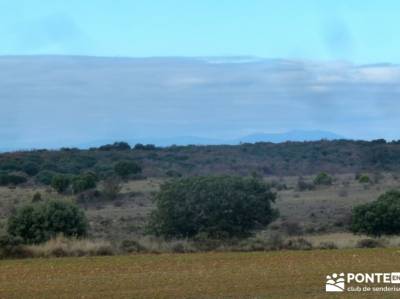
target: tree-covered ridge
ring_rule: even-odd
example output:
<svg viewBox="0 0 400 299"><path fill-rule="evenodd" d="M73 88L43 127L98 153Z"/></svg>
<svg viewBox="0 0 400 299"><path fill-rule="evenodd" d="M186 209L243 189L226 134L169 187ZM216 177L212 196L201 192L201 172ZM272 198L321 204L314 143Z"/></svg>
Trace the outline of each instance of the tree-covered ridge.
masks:
<svg viewBox="0 0 400 299"><path fill-rule="evenodd" d="M174 146L159 148L152 145L137 145L131 148L128 144L122 142L84 150L69 148L65 148L58 150L38 150L4 153L0 155L0 184L6 185L30 182L45 184L51 184L52 178L58 174L79 175L89 172L94 173L100 180L117 175L121 167L121 161L140 171L135 171L136 175L158 177L172 177L216 174L245 175L255 174L262 175L297 175L314 174L322 172L335 173L353 173L363 171L397 171L400 167L400 142L392 142L388 143L383 140L368 141L353 141L349 140L323 141L315 142L288 142L276 144L270 143L262 143L233 145L187 146Z"/></svg>

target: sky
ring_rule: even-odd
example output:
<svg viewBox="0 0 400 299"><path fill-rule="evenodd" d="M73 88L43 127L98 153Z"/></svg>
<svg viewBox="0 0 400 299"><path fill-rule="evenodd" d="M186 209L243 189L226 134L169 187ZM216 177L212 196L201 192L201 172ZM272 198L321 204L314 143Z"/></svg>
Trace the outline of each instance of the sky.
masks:
<svg viewBox="0 0 400 299"><path fill-rule="evenodd" d="M148 1L106 0L74 0L8 1L0 0L0 104L0 149L11 149L84 145L103 141L122 140L149 141L186 136L226 140L257 133L280 133L295 130L323 130L354 139L400 139L398 113L400 109L400 41L398 37L400 1L311 1L205 0L199 1L179 0Z"/></svg>
<svg viewBox="0 0 400 299"><path fill-rule="evenodd" d="M121 0L70 0L10 1L0 0L0 32L2 39L0 55L46 54L146 57L151 56L213 56L246 55L273 58L320 60L344 60L361 64L383 62L400 63L400 41L397 30L399 26L398 15L400 5L399 1L347 0L326 1L302 0L280 1L256 0L237 0L233 1L221 0L163 0L143 1Z"/></svg>

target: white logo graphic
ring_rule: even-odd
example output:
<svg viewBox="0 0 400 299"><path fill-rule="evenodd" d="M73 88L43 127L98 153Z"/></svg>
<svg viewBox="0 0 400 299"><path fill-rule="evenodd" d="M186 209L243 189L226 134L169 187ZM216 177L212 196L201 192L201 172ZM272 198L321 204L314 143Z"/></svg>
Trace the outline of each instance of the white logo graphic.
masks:
<svg viewBox="0 0 400 299"><path fill-rule="evenodd" d="M345 274L343 273L338 274L334 273L331 275L327 275L326 280L327 278L326 285L326 292L343 292L345 289Z"/></svg>

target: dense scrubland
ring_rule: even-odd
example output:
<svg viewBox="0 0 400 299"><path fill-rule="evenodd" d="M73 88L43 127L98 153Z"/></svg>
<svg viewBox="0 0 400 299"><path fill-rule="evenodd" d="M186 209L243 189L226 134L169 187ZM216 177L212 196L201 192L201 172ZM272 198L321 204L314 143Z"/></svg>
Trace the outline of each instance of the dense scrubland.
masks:
<svg viewBox="0 0 400 299"><path fill-rule="evenodd" d="M384 140L362 141L337 140L337 141L301 142L243 144L234 146L229 145L209 146L173 146L162 148L158 148L153 145L136 144L132 149L127 143L121 142L87 150L81 150L73 148L65 148L58 150L38 150L4 153L0 155L0 170L3 174L1 182L6 185L7 181L3 176L11 171L18 172L24 177L35 178L34 182L47 183L49 176L59 173L76 175L86 171L93 171L102 179L113 173L116 162L125 160L134 161L142 167L142 176L149 177L165 177L218 174L245 175L257 174L263 176L292 176L307 175L325 172L332 174L382 171L398 171L400 164L400 142L395 141L388 143ZM17 178L13 183L22 183Z"/></svg>
<svg viewBox="0 0 400 299"><path fill-rule="evenodd" d="M123 253L155 252L242 251L321 248L326 249L360 247L392 247L398 245L396 224L392 223L383 232L379 223L374 227L365 226L363 208L358 209L358 223L354 221L354 207L373 202L385 192L399 187L400 143L377 140L371 142L342 140L322 142L301 142L241 144L236 146L173 146L165 148L139 144L132 147L124 141L85 150L66 148L58 150L34 150L0 154L0 222L2 255L14 257L104 255ZM38 228L37 222L53 223L51 209L64 217L56 220L63 224ZM380 201L387 205L397 203L398 194L392 193ZM38 231L28 230L21 223L28 223L27 218ZM228 209L231 216L224 217ZM70 217L82 213L83 217ZM76 219L70 222L59 219ZM371 203L366 209L374 209Z"/></svg>

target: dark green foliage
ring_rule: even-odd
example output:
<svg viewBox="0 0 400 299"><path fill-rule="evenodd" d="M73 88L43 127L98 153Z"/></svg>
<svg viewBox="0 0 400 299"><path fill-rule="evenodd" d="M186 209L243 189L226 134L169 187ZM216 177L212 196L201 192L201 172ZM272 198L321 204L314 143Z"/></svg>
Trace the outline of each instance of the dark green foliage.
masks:
<svg viewBox="0 0 400 299"><path fill-rule="evenodd" d="M150 227L151 232L168 237L192 237L200 235L215 238L221 238L237 236L241 237L249 234L252 230L264 227L277 217L277 211L270 206L275 201L275 194L271 192L266 184L259 180L252 178L248 178L224 176L212 176L208 177L194 177L177 180L165 183L155 198L156 210L152 213Z"/></svg>
<svg viewBox="0 0 400 299"><path fill-rule="evenodd" d="M355 233L362 233L374 236L400 234L400 191L394 190L385 193L379 197L376 201L369 203L360 205L354 208L352 212L352 217L351 230Z"/></svg>
<svg viewBox="0 0 400 299"><path fill-rule="evenodd" d="M131 148L129 144L125 142L114 142L116 143L104 145L99 147L99 150L104 151L110 151L114 150L121 151L130 150Z"/></svg>
<svg viewBox="0 0 400 299"><path fill-rule="evenodd" d="M65 175L57 174L59 175L55 175L52 180L51 185L57 192L61 193L65 192L68 188L71 182L71 180L69 176Z"/></svg>
<svg viewBox="0 0 400 299"><path fill-rule="evenodd" d="M38 182L45 185L50 185L53 179L53 177L57 174L51 171L49 171L43 170L45 171L40 171L36 176L35 178L37 182Z"/></svg>
<svg viewBox="0 0 400 299"><path fill-rule="evenodd" d="M146 144L146 145L138 143L134 147L135 150L155 150L156 148L156 146L152 144Z"/></svg>
<svg viewBox="0 0 400 299"><path fill-rule="evenodd" d="M361 183L370 183L371 181L368 175L361 175L358 180L360 184Z"/></svg>
<svg viewBox="0 0 400 299"><path fill-rule="evenodd" d="M314 182L315 185L331 185L333 180L332 181L332 177L327 174L328 173L323 172L321 173L320 173L315 177Z"/></svg>
<svg viewBox="0 0 400 299"><path fill-rule="evenodd" d="M7 230L10 236L15 237L20 237L24 243L31 244L44 242L57 235L58 234L63 234L66 236L74 236L78 237L86 234L87 226L86 218L83 211L75 204L69 201L63 200L51 200L43 202L30 203L20 207L16 211L8 220L8 225Z"/></svg>
<svg viewBox="0 0 400 299"><path fill-rule="evenodd" d="M39 167L36 163L30 162L26 162L28 163L23 164L22 169L24 172L30 176L32 176L36 175L39 171Z"/></svg>
<svg viewBox="0 0 400 299"><path fill-rule="evenodd" d="M114 166L119 161L135 161L146 169L146 175L160 177L165 176L168 170L173 170L185 176L204 175L247 175L255 171L262 176L271 175L275 176L310 175L322 172L331 173L367 173L394 172L400 170L400 142L376 142L341 140L335 141L299 142L289 142L277 144L269 143L244 144L232 146L228 145L193 146L173 146L162 148L155 148L150 145L138 145L135 150L128 150L128 146L118 143L107 146L102 150L94 149L90 150L66 149L60 151L44 150L0 154L0 172L6 173L17 172L23 172L24 165L28 163L34 163L41 169L36 176L36 181L41 181L43 171L73 175L77 175L90 171L94 171L102 179L115 175ZM375 182L375 176L370 175L371 182ZM43 183L51 184L47 178Z"/></svg>
<svg viewBox="0 0 400 299"><path fill-rule="evenodd" d="M90 172L73 177L72 182L72 192L76 194L82 192L86 190L91 189L96 187L97 180L98 180L96 175L95 174Z"/></svg>
<svg viewBox="0 0 400 299"><path fill-rule="evenodd" d="M42 197L40 192L36 192L33 196L32 198L32 202L37 202L42 201Z"/></svg>
<svg viewBox="0 0 400 299"><path fill-rule="evenodd" d="M83 155L78 152L62 152L61 151L62 155L60 158L57 162L57 170L58 172L74 174L78 174L82 172L84 170L93 167L96 163L97 162L96 158L87 155Z"/></svg>
<svg viewBox="0 0 400 299"><path fill-rule="evenodd" d="M114 167L114 170L117 175L123 178L126 178L131 175L140 173L142 170L140 166L136 163L132 161L121 161L117 163L116 163Z"/></svg>
<svg viewBox="0 0 400 299"><path fill-rule="evenodd" d="M5 171L17 171L21 170L21 161L17 159L9 157L8 159L4 159L3 161L0 161L0 170Z"/></svg>
<svg viewBox="0 0 400 299"><path fill-rule="evenodd" d="M17 185L24 183L28 180L23 176L18 175L14 174L0 174L0 186Z"/></svg>
<svg viewBox="0 0 400 299"><path fill-rule="evenodd" d="M23 243L22 239L19 237L12 236L8 235L3 235L1 236L0 237L0 259L3 258L19 258L30 257L29 252L25 251L22 245Z"/></svg>

